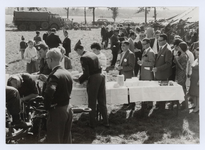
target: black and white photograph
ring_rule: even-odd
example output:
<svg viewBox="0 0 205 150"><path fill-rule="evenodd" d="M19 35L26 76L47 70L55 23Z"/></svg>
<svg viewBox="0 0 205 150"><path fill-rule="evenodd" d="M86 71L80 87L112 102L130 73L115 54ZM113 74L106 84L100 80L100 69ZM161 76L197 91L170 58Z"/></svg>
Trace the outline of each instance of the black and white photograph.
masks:
<svg viewBox="0 0 205 150"><path fill-rule="evenodd" d="M33 144L38 145L53 144L57 147L61 143L65 147L71 144L116 145L129 144L144 145L150 144L161 145L173 144L182 145L200 145L201 141L200 127L201 117L201 101L200 92L202 82L199 82L199 56L203 59L200 55L199 40L200 31L199 26L199 4L191 6L183 5L175 6L163 4L157 6L153 5L139 5L135 3L131 6L107 5L100 6L96 5L59 5L36 5L26 6L21 4L4 7L5 27L4 31L5 35L5 57L4 69L5 73L5 89L1 88L5 91L5 103L3 107L5 124L4 129L5 145L18 145Z"/></svg>

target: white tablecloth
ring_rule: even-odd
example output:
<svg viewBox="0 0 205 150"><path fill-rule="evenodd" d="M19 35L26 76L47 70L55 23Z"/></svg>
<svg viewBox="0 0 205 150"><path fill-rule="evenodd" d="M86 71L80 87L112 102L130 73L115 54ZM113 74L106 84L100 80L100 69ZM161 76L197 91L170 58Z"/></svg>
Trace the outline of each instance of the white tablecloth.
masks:
<svg viewBox="0 0 205 150"><path fill-rule="evenodd" d="M130 102L145 101L169 101L176 100L183 101L184 99L184 94L182 86L181 86L174 82L173 86L160 86L158 83L158 81L137 81L135 82L129 83L125 83L125 85L129 88Z"/></svg>
<svg viewBox="0 0 205 150"><path fill-rule="evenodd" d="M130 80L125 82L125 86L116 88L113 86L117 83L115 82L107 82L106 85L106 96L107 104L115 104L113 105L128 103L128 93L130 97L130 102L145 101L169 101L176 100L183 101L184 99L184 95L183 90L181 86L174 82L173 86L160 86L158 82L159 81L138 81ZM86 88L73 88L71 95L70 105L86 105L88 104L88 100Z"/></svg>
<svg viewBox="0 0 205 150"><path fill-rule="evenodd" d="M107 104L123 104L128 102L128 89L129 88L125 87L114 88L114 84L117 84L114 82L107 82L106 85L106 98ZM88 98L86 88L76 88L74 87L71 94L70 104L73 105L84 105L88 104Z"/></svg>

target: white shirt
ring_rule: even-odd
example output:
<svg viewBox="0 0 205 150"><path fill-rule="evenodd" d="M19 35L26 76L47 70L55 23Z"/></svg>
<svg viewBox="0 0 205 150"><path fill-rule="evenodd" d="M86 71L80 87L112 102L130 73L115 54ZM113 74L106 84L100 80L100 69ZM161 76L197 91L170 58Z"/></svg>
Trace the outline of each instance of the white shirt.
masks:
<svg viewBox="0 0 205 150"><path fill-rule="evenodd" d="M156 38L154 41L153 48L152 48L155 54L158 54L157 48L157 44L158 40Z"/></svg>
<svg viewBox="0 0 205 150"><path fill-rule="evenodd" d="M28 64L29 63L30 63L32 58L33 58L37 59L38 57L37 51L35 47L31 48L27 47L25 50L24 57Z"/></svg>
<svg viewBox="0 0 205 150"><path fill-rule="evenodd" d="M137 43L140 39L140 36L137 32L136 35L135 43L136 41Z"/></svg>
<svg viewBox="0 0 205 150"><path fill-rule="evenodd" d="M107 59L105 55L105 53L104 55L101 51L100 54L97 55L97 56L99 60L99 62L103 70L106 69L107 65Z"/></svg>

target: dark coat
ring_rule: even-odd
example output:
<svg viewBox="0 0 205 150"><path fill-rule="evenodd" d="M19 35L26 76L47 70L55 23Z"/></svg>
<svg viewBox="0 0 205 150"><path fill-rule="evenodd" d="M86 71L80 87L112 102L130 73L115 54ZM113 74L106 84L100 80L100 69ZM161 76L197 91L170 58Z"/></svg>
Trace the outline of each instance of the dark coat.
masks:
<svg viewBox="0 0 205 150"><path fill-rule="evenodd" d="M52 33L47 37L46 41L49 48L49 49L58 47L60 43L62 43L58 35L56 35L53 33Z"/></svg>
<svg viewBox="0 0 205 150"><path fill-rule="evenodd" d="M49 75L47 80L44 85L43 90L43 95L45 104L45 108L48 110L51 109L52 105L63 106L68 105L69 103L70 95L72 90L72 86L73 82L71 76L69 72L61 67L62 66L57 66L57 67L53 69L53 70Z"/></svg>
<svg viewBox="0 0 205 150"><path fill-rule="evenodd" d="M85 51L84 51L82 56L81 56L80 60L82 67L83 73L79 78L80 83L82 83L87 80L88 80L88 78L92 75L99 73L101 73L101 68L97 55L91 52Z"/></svg>
<svg viewBox="0 0 205 150"><path fill-rule="evenodd" d="M155 79L158 80L168 80L171 75L172 71L172 54L171 50L168 45L168 44L158 53L155 63L155 67L157 68L157 72L155 74Z"/></svg>
<svg viewBox="0 0 205 150"><path fill-rule="evenodd" d="M67 37L66 37L63 42L63 47L64 47L66 51L65 55L68 56L68 55L71 51L71 40Z"/></svg>

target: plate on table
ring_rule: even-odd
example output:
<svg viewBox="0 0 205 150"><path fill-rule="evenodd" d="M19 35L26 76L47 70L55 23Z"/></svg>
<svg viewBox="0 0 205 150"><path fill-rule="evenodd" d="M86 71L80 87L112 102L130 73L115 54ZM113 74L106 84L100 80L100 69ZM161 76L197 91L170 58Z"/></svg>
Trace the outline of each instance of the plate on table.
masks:
<svg viewBox="0 0 205 150"><path fill-rule="evenodd" d="M89 112L93 110L90 108L84 108L83 111L85 112Z"/></svg>

